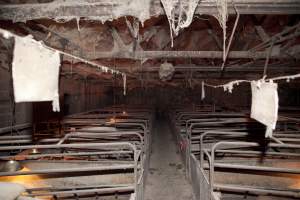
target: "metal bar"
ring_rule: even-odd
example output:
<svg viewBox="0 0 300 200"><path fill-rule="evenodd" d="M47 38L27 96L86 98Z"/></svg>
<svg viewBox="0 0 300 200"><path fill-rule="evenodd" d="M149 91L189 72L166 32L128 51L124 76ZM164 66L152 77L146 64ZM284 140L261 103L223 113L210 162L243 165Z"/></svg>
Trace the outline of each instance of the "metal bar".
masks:
<svg viewBox="0 0 300 200"><path fill-rule="evenodd" d="M224 149L224 148L228 149L232 148L249 147L259 147L260 145L259 143L251 142L228 142L223 141L216 143L214 146L213 151L217 150L219 148ZM283 144L271 143L267 145L269 146L268 147L286 148L296 149L300 149L300 145L296 144Z"/></svg>
<svg viewBox="0 0 300 200"><path fill-rule="evenodd" d="M70 186L61 188L57 188L50 186L41 187L33 188L27 188L27 190L26 191L30 193L37 192L45 191L46 190L57 191L64 191L69 190L80 189L85 190L83 189L98 188L104 188L121 187L127 187L132 185L130 184L97 184L91 184L93 185L76 186Z"/></svg>
<svg viewBox="0 0 300 200"><path fill-rule="evenodd" d="M89 152L83 153L85 152L75 153L63 153L57 154L59 153L49 154L36 154L38 155L31 154L27 155L21 155L22 159L25 156L26 156L26 159L36 159L46 157L59 157L76 156L91 156L102 155L119 154L128 154L133 152L131 151L106 151L102 152ZM0 156L0 159L7 160L13 160L16 158L18 158L18 154L17 156Z"/></svg>
<svg viewBox="0 0 300 200"><path fill-rule="evenodd" d="M120 51L118 52L86 52L86 59L99 58L115 58L138 59L145 59L166 58L200 58L223 59L223 51L137 51L133 52L125 51ZM228 59L264 59L268 56L268 51L230 51L228 54ZM291 60L290 56L274 51L272 51L270 55L270 60L275 58L279 59L286 59ZM300 56L296 55L294 56L297 58Z"/></svg>
<svg viewBox="0 0 300 200"><path fill-rule="evenodd" d="M117 147L126 146L130 148L135 151L136 151L136 147L130 143L126 142L118 142L113 143L97 143L79 144L73 144L49 145L36 145L18 146L4 146L0 147L0 151L9 150L17 150L36 149L46 149L65 148L95 148L95 149L103 147Z"/></svg>
<svg viewBox="0 0 300 200"><path fill-rule="evenodd" d="M282 144L284 144L284 142L283 142L279 139L273 136L272 136L269 138L277 143Z"/></svg>
<svg viewBox="0 0 300 200"><path fill-rule="evenodd" d="M261 166L254 166L235 164L218 163L214 163L214 167L217 168L215 167L226 169L231 169L248 170L258 171L271 172L289 173L292 174L300 174L300 169L285 168L281 168L277 167L278 168L273 167Z"/></svg>
<svg viewBox="0 0 300 200"><path fill-rule="evenodd" d="M271 45L268 51L268 52L265 63L263 73L263 77L267 76L267 71L270 58L270 55L272 51L274 43L273 39L271 42Z"/></svg>
<svg viewBox="0 0 300 200"><path fill-rule="evenodd" d="M300 23L297 24L291 27L289 27L285 29L281 32L276 34L271 37L266 41L263 42L249 50L252 51L256 51L260 49L268 47L268 45L270 45L273 41L273 43L275 42L276 43L278 39L279 39L283 40L282 35L284 35L292 31L297 30L300 25Z"/></svg>
<svg viewBox="0 0 300 200"><path fill-rule="evenodd" d="M294 191L287 191L275 189L254 188L250 187L243 186L237 185L231 185L219 184L215 184L214 186L214 190L218 191L233 192L244 193L258 195L273 195L287 197L299 198L300 196L300 192Z"/></svg>
<svg viewBox="0 0 300 200"><path fill-rule="evenodd" d="M252 142L226 142L222 141L224 142L219 142L215 144L212 146L211 155L211 166L210 164L209 170L211 178L211 182L210 183L212 189L215 182L215 174L214 176L215 171L215 167L222 167L230 169L243 169L247 170L266 171L272 172L293 173L300 173L300 169L280 168L267 167L257 166L248 166L242 165L228 164L216 163L215 156L216 151L219 147L219 149L230 147L228 148L241 147L256 147L260 145L260 144ZM271 147L275 147L292 148L300 149L300 145L284 144L272 144L272 143L267 146Z"/></svg>
<svg viewBox="0 0 300 200"><path fill-rule="evenodd" d="M105 133L97 131L92 131L92 133L88 133L80 132L66 134L57 144L60 145L64 143L64 142L70 138L75 137L92 137L92 139L101 139L98 137L109 136L123 136L125 135L130 136L134 135L138 137L142 146L142 152L144 153L146 150L144 144L144 137L140 134L136 132L113 132ZM128 142L130 142L129 140ZM146 139L146 136L145 137Z"/></svg>
<svg viewBox="0 0 300 200"><path fill-rule="evenodd" d="M4 135L0 137L0 141L3 140L11 140L26 139L30 139L33 137L30 135Z"/></svg>
<svg viewBox="0 0 300 200"><path fill-rule="evenodd" d="M31 128L32 126L32 124L28 123L24 123L26 124L21 124L13 126L6 127L2 128L0 128L0 134L8 132L12 130L17 130Z"/></svg>
<svg viewBox="0 0 300 200"><path fill-rule="evenodd" d="M237 15L234 25L230 38L228 45L226 49L225 56L223 59L222 68L221 66L222 73L222 77L223 75L223 74L225 71L225 66L227 59L228 55L231 45L233 38L234 35L239 21L240 15L237 9ZM225 40L224 42L226 41L224 37L224 41ZM227 30L222 30L225 31Z"/></svg>
<svg viewBox="0 0 300 200"><path fill-rule="evenodd" d="M75 194L73 193L79 194L94 193L101 194L118 193L134 191L134 186L127 186L125 187L117 187L109 188L91 189L80 189L72 190L48 192L39 193L29 194L26 196L36 197L47 196L60 195Z"/></svg>
<svg viewBox="0 0 300 200"><path fill-rule="evenodd" d="M4 145L19 144L28 144L32 143L32 142L31 138L30 140L12 140L0 141L0 145Z"/></svg>
<svg viewBox="0 0 300 200"><path fill-rule="evenodd" d="M242 150L216 150L217 153L222 153L239 154L249 154L260 155L263 153L260 151L256 151L244 150L240 151ZM300 157L300 154L298 153L294 153L278 152L268 152L263 154L266 156L279 156L296 157ZM204 149L204 151L211 152L211 150L209 149ZM197 153L196 151L195 153Z"/></svg>
<svg viewBox="0 0 300 200"><path fill-rule="evenodd" d="M60 169L47 169L41 170L25 171L7 172L0 172L0 176L7 176L26 175L47 174L55 173L55 174L59 173L63 173L82 172L90 172L101 171L120 170L124 170L133 169L135 168L135 164L124 164L122 165L105 166L91 167L82 167L78 168Z"/></svg>

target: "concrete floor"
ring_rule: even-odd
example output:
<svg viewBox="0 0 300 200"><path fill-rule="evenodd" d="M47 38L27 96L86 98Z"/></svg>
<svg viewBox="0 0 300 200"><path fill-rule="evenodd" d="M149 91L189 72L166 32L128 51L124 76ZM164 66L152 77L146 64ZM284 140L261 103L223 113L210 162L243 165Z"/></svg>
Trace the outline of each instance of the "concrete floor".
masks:
<svg viewBox="0 0 300 200"><path fill-rule="evenodd" d="M150 166L148 175L146 183L145 194L145 200L190 200L194 199L191 186L185 177L185 171L179 154L178 153L174 138L168 125L166 121L156 120L158 121L152 137L152 153L150 159Z"/></svg>

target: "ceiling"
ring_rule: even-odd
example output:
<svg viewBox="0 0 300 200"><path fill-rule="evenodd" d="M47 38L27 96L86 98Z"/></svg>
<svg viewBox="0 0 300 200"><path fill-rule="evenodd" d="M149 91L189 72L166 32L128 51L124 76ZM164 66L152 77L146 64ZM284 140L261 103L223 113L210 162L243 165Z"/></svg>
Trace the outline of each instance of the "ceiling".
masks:
<svg viewBox="0 0 300 200"><path fill-rule="evenodd" d="M1 2L0 9L0 27L21 35L32 34L35 39L43 41L47 45L100 64L114 68L126 73L128 77L128 87L138 87L142 85L155 86L162 85L177 86L189 83L195 85L201 84L203 79L213 79L223 81L242 78L255 79L262 77L264 70L269 77L299 72L300 68L298 61L300 57L300 26L299 22L300 4L298 0L234 0L228 7L230 16L227 23L227 46L229 43L231 34L233 33L228 55L223 69L223 31L214 16L217 11L214 1L210 0L203 0L198 4L192 24L187 28L180 31L179 35L174 38L174 46L171 48L171 42L169 24L159 0L151 0L148 15L140 15L142 7L133 6L134 1L124 0L95 0L81 1L59 0L55 1L45 0L6 0ZM61 75L68 76L72 75L110 83L113 75L103 73L91 66L64 56ZM160 80L158 74L160 65L165 62L169 62L174 66L175 72L171 80L167 81ZM0 55L4 58L9 48L2 39ZM237 18L237 10L240 15L235 31L234 26Z"/></svg>

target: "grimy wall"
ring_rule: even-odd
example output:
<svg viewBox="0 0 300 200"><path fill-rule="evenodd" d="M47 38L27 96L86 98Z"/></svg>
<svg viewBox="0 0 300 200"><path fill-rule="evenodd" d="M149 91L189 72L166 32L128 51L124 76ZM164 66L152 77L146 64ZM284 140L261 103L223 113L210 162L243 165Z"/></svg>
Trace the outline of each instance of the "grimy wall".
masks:
<svg viewBox="0 0 300 200"><path fill-rule="evenodd" d="M61 115L65 115L70 114L81 112L93 109L100 108L112 102L110 96L106 94L106 88L100 84L96 84L90 81L82 79L69 78L61 77L60 84ZM32 123L33 115L44 116L43 120L50 116L52 111L51 108L51 102L43 103L13 103L13 89L11 76L11 72L7 69L0 66L0 127L5 127L13 125L27 123Z"/></svg>

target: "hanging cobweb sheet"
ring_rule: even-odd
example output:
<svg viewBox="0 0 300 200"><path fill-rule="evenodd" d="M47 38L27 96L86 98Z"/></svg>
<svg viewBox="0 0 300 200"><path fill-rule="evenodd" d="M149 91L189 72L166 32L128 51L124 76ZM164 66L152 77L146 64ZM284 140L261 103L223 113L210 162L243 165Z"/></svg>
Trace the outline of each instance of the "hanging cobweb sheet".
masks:
<svg viewBox="0 0 300 200"><path fill-rule="evenodd" d="M21 38L16 37L15 42L14 53L12 67L12 71L14 91L15 103L24 102L49 101L52 101L53 111L59 111L59 99L58 88L59 78L60 56L58 52L53 51L46 48L40 43L33 41L31 37L27 37Z"/></svg>
<svg viewBox="0 0 300 200"><path fill-rule="evenodd" d="M279 103L277 90L278 86L277 84L272 82L256 81L252 81L251 84L252 96L251 117L252 118L267 126L266 135L266 137L271 137L272 135L272 131L276 128L276 124L278 116L278 103Z"/></svg>
<svg viewBox="0 0 300 200"><path fill-rule="evenodd" d="M178 35L180 30L188 27L192 22L194 14L199 2L199 0L188 0L184 1L176 0L161 0L164 9L169 22L171 39L171 46L173 46L173 33L174 33L176 37Z"/></svg>
<svg viewBox="0 0 300 200"><path fill-rule="evenodd" d="M173 35L177 36L178 35L180 30L186 28L191 25L197 6L202 2L199 0L187 0L183 1L177 0L160 0L162 4L169 22L171 41L171 45L173 48ZM216 4L217 12L214 16L218 21L220 25L223 30L223 61L225 61L226 53L225 54L226 46L226 33L227 25L226 25L228 18L228 1L230 0L210 0Z"/></svg>
<svg viewBox="0 0 300 200"><path fill-rule="evenodd" d="M218 12L216 13L218 14L214 15L218 21L220 25L223 30L223 61L225 61L226 53L226 40L227 36L226 32L227 28L228 12L228 0L215 0L217 7Z"/></svg>

